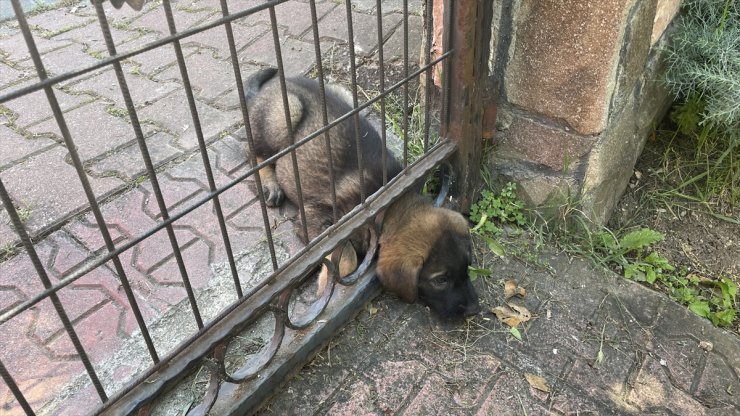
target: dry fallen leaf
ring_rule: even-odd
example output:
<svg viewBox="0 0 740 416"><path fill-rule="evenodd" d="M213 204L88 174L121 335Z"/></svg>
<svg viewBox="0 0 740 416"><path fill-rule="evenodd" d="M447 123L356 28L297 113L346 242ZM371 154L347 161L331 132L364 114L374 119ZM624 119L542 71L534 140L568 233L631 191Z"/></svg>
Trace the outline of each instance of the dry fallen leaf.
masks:
<svg viewBox="0 0 740 416"><path fill-rule="evenodd" d="M531 313L524 307L513 304L509 304L506 306L500 306L490 309L497 317L500 321L512 327L516 327L521 323L528 321L531 317Z"/></svg>
<svg viewBox="0 0 740 416"><path fill-rule="evenodd" d="M544 392L549 393L551 390L545 379L539 376L529 373L523 373L526 379L530 386L536 389Z"/></svg>
<svg viewBox="0 0 740 416"><path fill-rule="evenodd" d="M515 280L508 280L505 282L504 293L505 299L509 300L508 299L514 296L524 297L526 295L526 291L523 287L519 286Z"/></svg>

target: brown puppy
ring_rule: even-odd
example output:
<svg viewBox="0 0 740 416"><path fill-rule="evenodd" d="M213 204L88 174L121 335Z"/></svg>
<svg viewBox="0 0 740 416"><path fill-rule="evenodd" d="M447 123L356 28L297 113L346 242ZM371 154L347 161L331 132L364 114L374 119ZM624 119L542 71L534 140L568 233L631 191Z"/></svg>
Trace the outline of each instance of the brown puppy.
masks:
<svg viewBox="0 0 740 416"><path fill-rule="evenodd" d="M467 222L463 216L455 211L435 207L423 196L409 191L386 210L379 242L377 274L384 287L410 303L420 299L443 317L456 317L477 314L480 309L477 295L468 277L468 267L471 262L471 243ZM304 78L286 79L291 128L287 127L277 71L270 68L259 71L248 79L245 89L254 141L255 158L262 161L289 146L292 137L297 141L323 127L318 82ZM314 238L332 223L331 180L324 139L322 134L296 150L309 239ZM361 202L354 119L349 118L328 131L336 183L336 200L339 217L343 216ZM359 117L360 152L363 156L365 195L371 195L382 186L383 173L382 156L386 154L388 179L402 172L402 166L383 145L381 139L368 121ZM290 155L286 155L259 172L268 206L279 206L286 197L296 205L299 199ZM325 92L329 123L352 110L344 94L337 87L328 87ZM368 225L356 231L350 240L352 250L361 258L369 247ZM355 267L356 261L344 261L340 265L340 273L346 274ZM302 230L302 224L296 223L297 230Z"/></svg>

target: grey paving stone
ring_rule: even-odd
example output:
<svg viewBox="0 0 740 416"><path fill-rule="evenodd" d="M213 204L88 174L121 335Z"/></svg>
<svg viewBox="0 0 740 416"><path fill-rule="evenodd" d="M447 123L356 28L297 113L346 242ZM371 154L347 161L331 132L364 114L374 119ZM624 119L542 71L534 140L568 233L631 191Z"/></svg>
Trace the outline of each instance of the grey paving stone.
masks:
<svg viewBox="0 0 740 416"><path fill-rule="evenodd" d="M145 174L146 170L140 149L137 143L133 142L129 145L118 151L105 156L100 160L95 162L88 168L91 175L99 177L104 177L113 175L130 180L134 180ZM182 151L173 145L174 139L170 134L160 132L146 138L149 154L155 167L155 169L182 154Z"/></svg>
<svg viewBox="0 0 740 416"><path fill-rule="evenodd" d="M423 21L421 17L413 16L409 16L408 29L408 41L409 63L412 65L420 63L420 49L423 36ZM385 42L383 46L384 61L389 62L403 60L404 52L404 35L403 24L400 23L390 37Z"/></svg>
<svg viewBox="0 0 740 416"><path fill-rule="evenodd" d="M60 8L43 13L34 15L28 18L28 22L30 26L48 37L67 31L71 29L85 26L92 22L95 22L95 19L89 16L81 16L70 12L70 9L64 8Z"/></svg>
<svg viewBox="0 0 740 416"><path fill-rule="evenodd" d="M309 71L315 64L315 51L312 42L305 42L281 36L281 45L280 45L284 68L286 75L291 76L303 75ZM274 44L274 40L271 31L263 35L254 43L249 46L239 53L239 59L240 65L247 64L252 64L272 66L276 66L277 62ZM322 42L322 51L329 51L331 43L327 42Z"/></svg>
<svg viewBox="0 0 740 416"><path fill-rule="evenodd" d="M4 170L8 165L16 163L25 158L33 154L56 144L53 140L45 138L27 139L4 125L0 125L0 171Z"/></svg>
<svg viewBox="0 0 740 416"><path fill-rule="evenodd" d="M298 37L307 33L310 35L311 31L311 17L310 6L308 3L290 2L286 2L275 7L276 21L279 27L283 28L289 36ZM253 25L259 23L269 26L271 21L268 9L247 17L244 21L244 25ZM321 21L324 16L330 11L339 6L333 2L316 3L317 20ZM320 22L319 28L321 34L322 25Z"/></svg>
<svg viewBox="0 0 740 416"><path fill-rule="evenodd" d="M113 151L131 142L135 139L134 131L127 118L114 116L108 112L108 107L100 103L96 102L79 107L64 114L65 121L71 136L83 161L100 156L108 152ZM32 133L38 135L54 134L58 140L63 140L55 118L27 128Z"/></svg>
<svg viewBox="0 0 740 416"><path fill-rule="evenodd" d="M140 120L149 120L166 129L177 136L176 145L185 150L191 150L197 147L197 138L184 91L177 91L168 96L142 109L139 113ZM196 106L199 116L205 140L212 139L239 121L239 114L235 111L228 112L218 111L209 105L197 102Z"/></svg>
<svg viewBox="0 0 740 416"><path fill-rule="evenodd" d="M5 55L7 60L17 63L26 60L30 58L30 54L23 36L18 29L13 35L4 37L0 39L0 52ZM41 54L57 49L65 47L70 45L70 41L64 40L52 40L46 39L39 35L34 35L33 37L36 47ZM25 63L28 65L32 65L32 63Z"/></svg>
<svg viewBox="0 0 740 416"><path fill-rule="evenodd" d="M56 147L30 158L22 164L14 166L2 173L4 183L10 194L18 205L30 211L30 217L25 224L32 235L50 228L86 208L88 203L74 168L64 161L67 151L62 147ZM121 189L124 185L120 180L113 178L89 178L95 195L99 198L109 194L117 189ZM0 245L8 242L3 240Z"/></svg>
<svg viewBox="0 0 740 416"><path fill-rule="evenodd" d="M24 128L41 121L53 119L53 113L45 92L43 90L27 94L7 102L2 105L13 112L14 124L19 127ZM88 95L72 95L58 89L54 89L54 94L62 110L66 111L92 101L96 99Z"/></svg>
<svg viewBox="0 0 740 416"><path fill-rule="evenodd" d="M156 82L142 76L134 74L136 67L131 65L126 65L123 69L128 89L134 104L138 108L148 105L182 86L172 82ZM97 75L94 75L85 79L66 86L68 91L76 93L84 93L100 95L114 104L121 109L125 109L126 107L115 71L112 68Z"/></svg>
<svg viewBox="0 0 740 416"><path fill-rule="evenodd" d="M54 75L58 75L88 66L89 66L99 61L84 51L85 49L84 45L74 43L70 45L50 52L42 54L42 60L47 72Z"/></svg>
<svg viewBox="0 0 740 416"><path fill-rule="evenodd" d="M202 49L185 59L187 68L188 75L192 87L196 89L197 97L207 101L212 100L235 86L235 77L231 63L226 61L214 58L211 52L204 49ZM175 80L182 83L181 72L179 66L173 66L161 72L154 77L155 80L164 81Z"/></svg>
<svg viewBox="0 0 740 416"><path fill-rule="evenodd" d="M368 55L372 53L377 47L378 41L376 30L377 26L377 20L375 16L361 13L353 12L352 17L354 40L356 53ZM320 34L322 38L327 37L342 42L348 42L348 31L346 7L337 7L330 12L320 23ZM401 21L401 17L396 14L391 14L383 17L383 31L387 34ZM312 40L309 34L303 37L307 40Z"/></svg>
<svg viewBox="0 0 740 416"><path fill-rule="evenodd" d="M224 26L219 26L193 35L184 40L184 44L203 46L213 49L216 57L225 58L231 58L226 31ZM253 24L238 24L242 19L238 19L232 27L232 31L236 50L239 51L247 45L252 43L257 40L260 36L270 30L269 26L257 23Z"/></svg>

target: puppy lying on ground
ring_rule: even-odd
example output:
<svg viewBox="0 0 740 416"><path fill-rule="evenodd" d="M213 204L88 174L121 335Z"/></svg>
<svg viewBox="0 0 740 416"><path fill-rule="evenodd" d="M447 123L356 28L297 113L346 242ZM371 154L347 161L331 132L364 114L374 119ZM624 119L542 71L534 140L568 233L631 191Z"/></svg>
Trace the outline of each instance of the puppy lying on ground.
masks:
<svg viewBox="0 0 740 416"><path fill-rule="evenodd" d="M383 286L409 303L420 299L443 317L469 316L480 312L478 297L468 277L468 267L471 262L471 242L466 219L455 211L435 207L426 198L413 192L408 192L386 209L379 241L379 251L376 271ZM245 90L254 142L255 158L261 162L290 145L289 129L286 125L283 102L276 68L262 69L247 80ZM331 180L324 139L322 134L296 150L309 240L314 238L332 224ZM336 200L339 218L361 202L354 119L350 118L329 130L336 185ZM318 82L304 78L286 79L293 138L297 141L323 126ZM403 167L382 144L381 139L368 121L361 117L359 122L361 151L363 156L364 192L367 197L382 187L383 174L382 153L387 155L387 175L389 179L400 173ZM286 155L260 171L265 198L269 206L279 206L286 197L297 205L299 199L290 155ZM344 250L339 272L345 275L356 267L356 257L362 258L368 249L369 237L367 225L354 233ZM326 101L329 123L353 109L343 93L336 87L326 87ZM302 224L297 223L297 230L302 230Z"/></svg>

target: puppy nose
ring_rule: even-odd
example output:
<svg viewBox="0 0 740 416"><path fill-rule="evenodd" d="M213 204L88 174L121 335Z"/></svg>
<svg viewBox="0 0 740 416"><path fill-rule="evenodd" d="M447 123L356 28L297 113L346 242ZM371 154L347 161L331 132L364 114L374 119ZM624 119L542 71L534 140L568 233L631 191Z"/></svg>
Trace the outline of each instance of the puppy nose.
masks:
<svg viewBox="0 0 740 416"><path fill-rule="evenodd" d="M479 314L481 312L481 308L479 303L476 299L476 301L471 303L467 305L464 312L464 316L467 317Z"/></svg>

